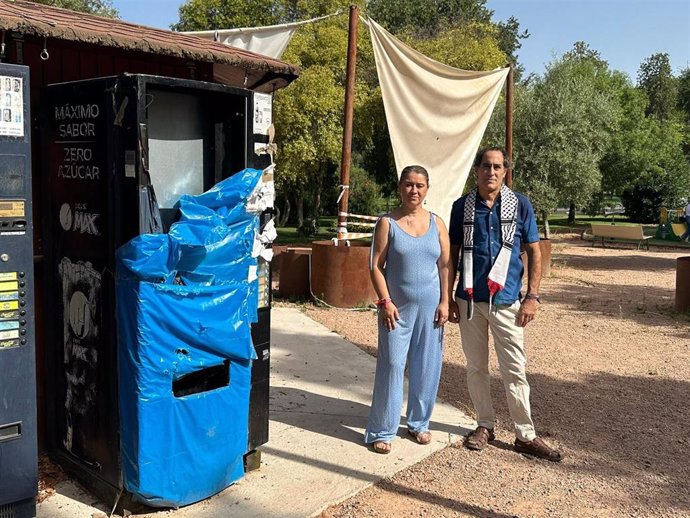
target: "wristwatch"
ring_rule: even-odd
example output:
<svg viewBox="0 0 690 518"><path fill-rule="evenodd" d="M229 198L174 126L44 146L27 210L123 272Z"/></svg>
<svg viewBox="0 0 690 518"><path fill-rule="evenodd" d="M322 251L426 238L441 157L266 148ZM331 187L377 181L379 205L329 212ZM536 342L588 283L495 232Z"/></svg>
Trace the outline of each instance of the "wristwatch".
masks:
<svg viewBox="0 0 690 518"><path fill-rule="evenodd" d="M530 293L528 293L524 296L523 300L535 300L539 303L541 303L541 301L539 295Z"/></svg>

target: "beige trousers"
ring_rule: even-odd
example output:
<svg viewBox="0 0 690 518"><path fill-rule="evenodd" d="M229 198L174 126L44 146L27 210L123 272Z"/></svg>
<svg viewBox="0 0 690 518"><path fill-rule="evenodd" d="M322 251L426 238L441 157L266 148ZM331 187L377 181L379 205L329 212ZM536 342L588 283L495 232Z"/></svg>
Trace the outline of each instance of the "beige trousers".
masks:
<svg viewBox="0 0 690 518"><path fill-rule="evenodd" d="M474 312L472 320L467 319L467 301L458 298L457 302L460 310L460 326L462 346L467 360L467 382L469 391L477 416L478 425L491 429L495 427L495 416L490 393L490 378L488 365L489 355L489 329L494 339L494 345L505 390L510 414L513 421L517 438L524 441L531 441L536 435L531 415L529 398L530 390L526 377L526 358L524 350L524 329L517 326L516 320L520 305L519 300L510 306L492 306L490 313L488 303L474 302Z"/></svg>

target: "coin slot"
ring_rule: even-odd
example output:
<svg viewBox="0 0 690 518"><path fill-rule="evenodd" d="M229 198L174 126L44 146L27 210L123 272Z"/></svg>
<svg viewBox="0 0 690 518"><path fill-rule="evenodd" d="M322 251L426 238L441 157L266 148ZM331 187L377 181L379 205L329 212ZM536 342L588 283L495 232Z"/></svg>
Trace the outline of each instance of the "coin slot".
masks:
<svg viewBox="0 0 690 518"><path fill-rule="evenodd" d="M16 422L14 423L0 425L0 442L16 439L21 437L21 433L22 422Z"/></svg>

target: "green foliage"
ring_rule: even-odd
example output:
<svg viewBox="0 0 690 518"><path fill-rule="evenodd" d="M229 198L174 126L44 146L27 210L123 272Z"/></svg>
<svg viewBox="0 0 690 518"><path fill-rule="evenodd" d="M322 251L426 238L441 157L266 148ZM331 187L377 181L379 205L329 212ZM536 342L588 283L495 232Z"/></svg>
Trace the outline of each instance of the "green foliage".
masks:
<svg viewBox="0 0 690 518"><path fill-rule="evenodd" d="M275 93L274 118L278 148L276 159L276 186L283 201L288 200L302 233L311 232L308 221L319 217L323 203L331 213L335 213L334 198L339 181L337 175L341 152L348 27L347 13L350 3L343 0L258 0L252 3L236 0L189 0L180 7L180 21L173 27L178 30L202 30L267 25L305 19L341 11L342 15L303 26L295 34L282 59L301 67L300 77L287 88ZM503 66L508 59L507 50L519 48L519 24L513 19L503 24L491 23L492 12L485 7L486 0L371 0L365 12L415 48L435 59L459 68L481 70ZM373 214L376 210L373 197L395 193L397 177L369 34L365 25L360 24L357 42L357 59L352 156L351 209ZM364 8L364 0L356 0L360 7Z"/></svg>
<svg viewBox="0 0 690 518"><path fill-rule="evenodd" d="M663 205L663 194L649 185L643 185L637 184L624 191L621 196L621 200L630 221L640 223L652 223L658 220L661 208Z"/></svg>
<svg viewBox="0 0 690 518"><path fill-rule="evenodd" d="M408 32L412 32L429 37L434 37L445 27L449 25L456 25L462 22L473 21L490 22L491 12L485 6L487 0L369 0L367 7L367 14L391 32L397 34Z"/></svg>
<svg viewBox="0 0 690 518"><path fill-rule="evenodd" d="M666 53L656 53L643 61L638 72L638 85L646 94L649 102L646 113L662 121L668 120L672 117L676 107L676 81L672 74L669 55Z"/></svg>
<svg viewBox="0 0 690 518"><path fill-rule="evenodd" d="M296 33L283 58L302 67L300 77L287 89L277 92L275 98L275 122L280 150L277 160L276 178L277 188L290 195L312 199L326 189L334 187L324 184L329 177L328 171L334 169L339 162L342 145L342 115L344 95L344 76L347 42L347 29L345 17L339 17L304 27Z"/></svg>
<svg viewBox="0 0 690 518"><path fill-rule="evenodd" d="M368 215L375 215L378 211L379 204L381 197L380 187L378 185L365 170L357 166L353 166L350 171L350 186L351 194L349 197L349 212L357 214Z"/></svg>
<svg viewBox="0 0 690 518"><path fill-rule="evenodd" d="M496 27L489 24L478 22L471 22L458 27L450 28L442 32L435 39L418 39L410 37L402 37L405 42L423 54L447 65L468 70L491 70L498 67L505 66L507 58L499 46L498 31ZM458 41L462 41L462 45L458 45Z"/></svg>
<svg viewBox="0 0 690 518"><path fill-rule="evenodd" d="M315 236L318 232L320 227L317 224L317 218L309 218L304 220L303 224L297 228L297 235L303 237L311 237Z"/></svg>
<svg viewBox="0 0 690 518"><path fill-rule="evenodd" d="M249 27L278 24L289 21L290 15L287 1L263 0L253 0L249 3L242 0L189 0L179 7L179 21L170 27L175 31L192 31L235 28L240 27Z"/></svg>
<svg viewBox="0 0 690 518"><path fill-rule="evenodd" d="M678 88L677 92L678 96L678 107L683 113L686 123L690 124L690 66L682 71L678 79Z"/></svg>
<svg viewBox="0 0 690 518"><path fill-rule="evenodd" d="M624 206L631 219L637 222L657 221L659 208L663 205L675 206L690 192L690 165L683 154L684 128L681 122L672 120L663 120L655 113L645 116L648 109L648 100L643 89L636 89L629 82L618 87L618 99L622 112L619 129L612 137L610 146L600 164L603 191L621 195Z"/></svg>
<svg viewBox="0 0 690 518"><path fill-rule="evenodd" d="M579 206L586 204L600 187L601 175L598 165L607 148L610 136L615 129L619 118L619 110L611 92L602 86L600 64L587 57L571 56L556 61L548 67L545 75L519 87L517 96L514 128L515 154L515 187L529 195L538 213L547 213L559 204L574 203Z"/></svg>
<svg viewBox="0 0 690 518"><path fill-rule="evenodd" d="M112 0L31 0L37 3L68 9L75 11L83 12L113 18L119 18L119 13L112 5Z"/></svg>

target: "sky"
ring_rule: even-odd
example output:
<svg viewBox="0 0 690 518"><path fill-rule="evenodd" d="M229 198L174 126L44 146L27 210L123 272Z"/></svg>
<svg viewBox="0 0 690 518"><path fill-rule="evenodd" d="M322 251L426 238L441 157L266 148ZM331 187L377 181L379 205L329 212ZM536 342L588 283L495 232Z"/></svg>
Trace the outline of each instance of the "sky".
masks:
<svg viewBox="0 0 690 518"><path fill-rule="evenodd" d="M512 15L518 19L521 29L529 29L530 37L522 41L522 47L518 51L518 60L525 68L526 73L543 73L546 65L556 57L571 49L576 41L585 41L609 63L610 68L625 72L635 82L640 63L646 58L657 52L669 53L674 75L690 65L690 0L487 0L487 7L494 11L494 21L505 21ZM178 8L184 2L180 0L112 0L113 5L118 9L123 20L144 25L166 29L178 20Z"/></svg>

